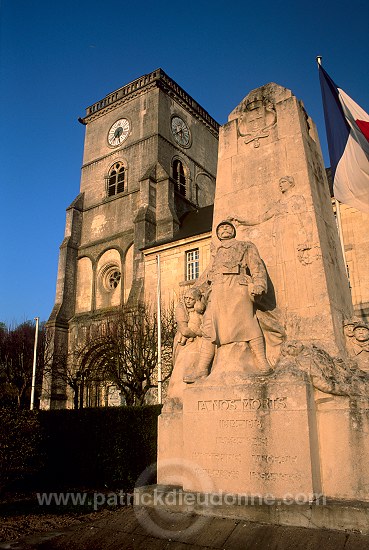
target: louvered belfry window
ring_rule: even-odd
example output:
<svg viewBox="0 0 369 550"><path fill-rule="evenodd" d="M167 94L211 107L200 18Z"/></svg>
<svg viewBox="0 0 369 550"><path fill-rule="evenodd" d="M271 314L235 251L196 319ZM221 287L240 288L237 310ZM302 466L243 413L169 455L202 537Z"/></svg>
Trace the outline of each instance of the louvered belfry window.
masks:
<svg viewBox="0 0 369 550"><path fill-rule="evenodd" d="M125 167L121 162L117 162L111 167L108 177L108 197L113 196L123 192L125 189Z"/></svg>
<svg viewBox="0 0 369 550"><path fill-rule="evenodd" d="M186 179L183 165L181 161L179 160L175 160L173 164L173 179L175 180L176 184L176 188L179 193L183 196L186 196Z"/></svg>

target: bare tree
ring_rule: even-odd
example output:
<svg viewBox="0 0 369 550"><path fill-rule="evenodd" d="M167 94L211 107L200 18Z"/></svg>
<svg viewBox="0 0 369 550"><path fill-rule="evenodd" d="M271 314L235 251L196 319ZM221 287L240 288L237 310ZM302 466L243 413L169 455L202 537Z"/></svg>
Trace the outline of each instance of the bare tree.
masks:
<svg viewBox="0 0 369 550"><path fill-rule="evenodd" d="M43 327L43 330L41 335L42 339L43 360L42 403L42 408L48 408L52 399L56 389L60 387L64 389L66 386L70 386L75 394L78 393L78 386L73 365L69 365L67 352L60 346L55 346L54 333L54 328L50 326L46 323Z"/></svg>
<svg viewBox="0 0 369 550"><path fill-rule="evenodd" d="M121 307L119 311L102 322L99 336L89 339L79 352L79 362L80 384L81 389L88 384L110 382L118 388L123 396L127 405L143 404L149 390L157 386L158 343L157 320L156 314L146 304L141 304L134 308ZM172 371L171 355L172 345L175 332L175 324L173 308L169 308L162 316L161 322L162 328L162 347L163 381L168 379Z"/></svg>
<svg viewBox="0 0 369 550"><path fill-rule="evenodd" d="M0 325L0 405L12 405L25 408L29 407L30 392L32 381L33 359L35 332L34 322L27 321L13 328L6 327L2 322ZM39 339L37 352L36 375L36 385L37 393L39 392L41 385L44 356L44 333L45 329L44 324L41 324L39 330Z"/></svg>

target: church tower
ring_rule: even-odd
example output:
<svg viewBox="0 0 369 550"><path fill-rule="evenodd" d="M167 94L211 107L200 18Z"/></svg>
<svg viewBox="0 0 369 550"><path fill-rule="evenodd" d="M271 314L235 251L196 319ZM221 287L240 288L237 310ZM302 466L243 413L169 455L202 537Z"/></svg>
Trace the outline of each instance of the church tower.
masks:
<svg viewBox="0 0 369 550"><path fill-rule="evenodd" d="M80 193L67 210L65 235L60 251L55 304L48 323L52 336L52 364L45 406L60 408L67 406L67 387L66 376L55 376L64 367L61 358L68 356L69 369L71 354L81 340L106 315L123 304L134 304L143 298L144 268L142 249L152 243L174 238L184 215L190 211L212 204L214 199L218 141L218 125L202 107L159 68L120 88L88 108L85 117L78 119L86 128Z"/></svg>

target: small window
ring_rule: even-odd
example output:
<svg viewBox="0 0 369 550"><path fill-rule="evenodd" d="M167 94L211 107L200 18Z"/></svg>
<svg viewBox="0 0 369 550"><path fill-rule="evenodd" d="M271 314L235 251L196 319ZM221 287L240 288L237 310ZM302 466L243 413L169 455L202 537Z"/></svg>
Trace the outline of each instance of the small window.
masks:
<svg viewBox="0 0 369 550"><path fill-rule="evenodd" d="M125 169L124 165L120 162L114 164L110 170L108 177L108 197L113 196L123 192L125 189Z"/></svg>
<svg viewBox="0 0 369 550"><path fill-rule="evenodd" d="M121 281L121 272L117 265L108 264L108 265L104 267L101 271L101 278L103 286L106 291L111 292L115 290L119 285Z"/></svg>
<svg viewBox="0 0 369 550"><path fill-rule="evenodd" d="M175 180L176 186L177 191L183 196L186 196L186 179L183 165L181 161L176 159L173 163L173 179Z"/></svg>
<svg viewBox="0 0 369 550"><path fill-rule="evenodd" d="M188 281L197 279L199 276L199 249L193 249L195 250L187 251L186 254L186 280L189 280Z"/></svg>

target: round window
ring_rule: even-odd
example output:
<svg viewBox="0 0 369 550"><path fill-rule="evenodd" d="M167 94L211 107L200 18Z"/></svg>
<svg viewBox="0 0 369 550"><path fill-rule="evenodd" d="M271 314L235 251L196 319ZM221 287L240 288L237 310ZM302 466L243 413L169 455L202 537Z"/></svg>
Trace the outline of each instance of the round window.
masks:
<svg viewBox="0 0 369 550"><path fill-rule="evenodd" d="M114 289L117 288L121 278L121 274L119 270L115 270L110 273L109 274L107 282L110 289Z"/></svg>
<svg viewBox="0 0 369 550"><path fill-rule="evenodd" d="M121 272L118 266L109 264L109 265L104 267L101 272L101 278L103 286L105 290L111 292L115 290L119 286L121 279Z"/></svg>

